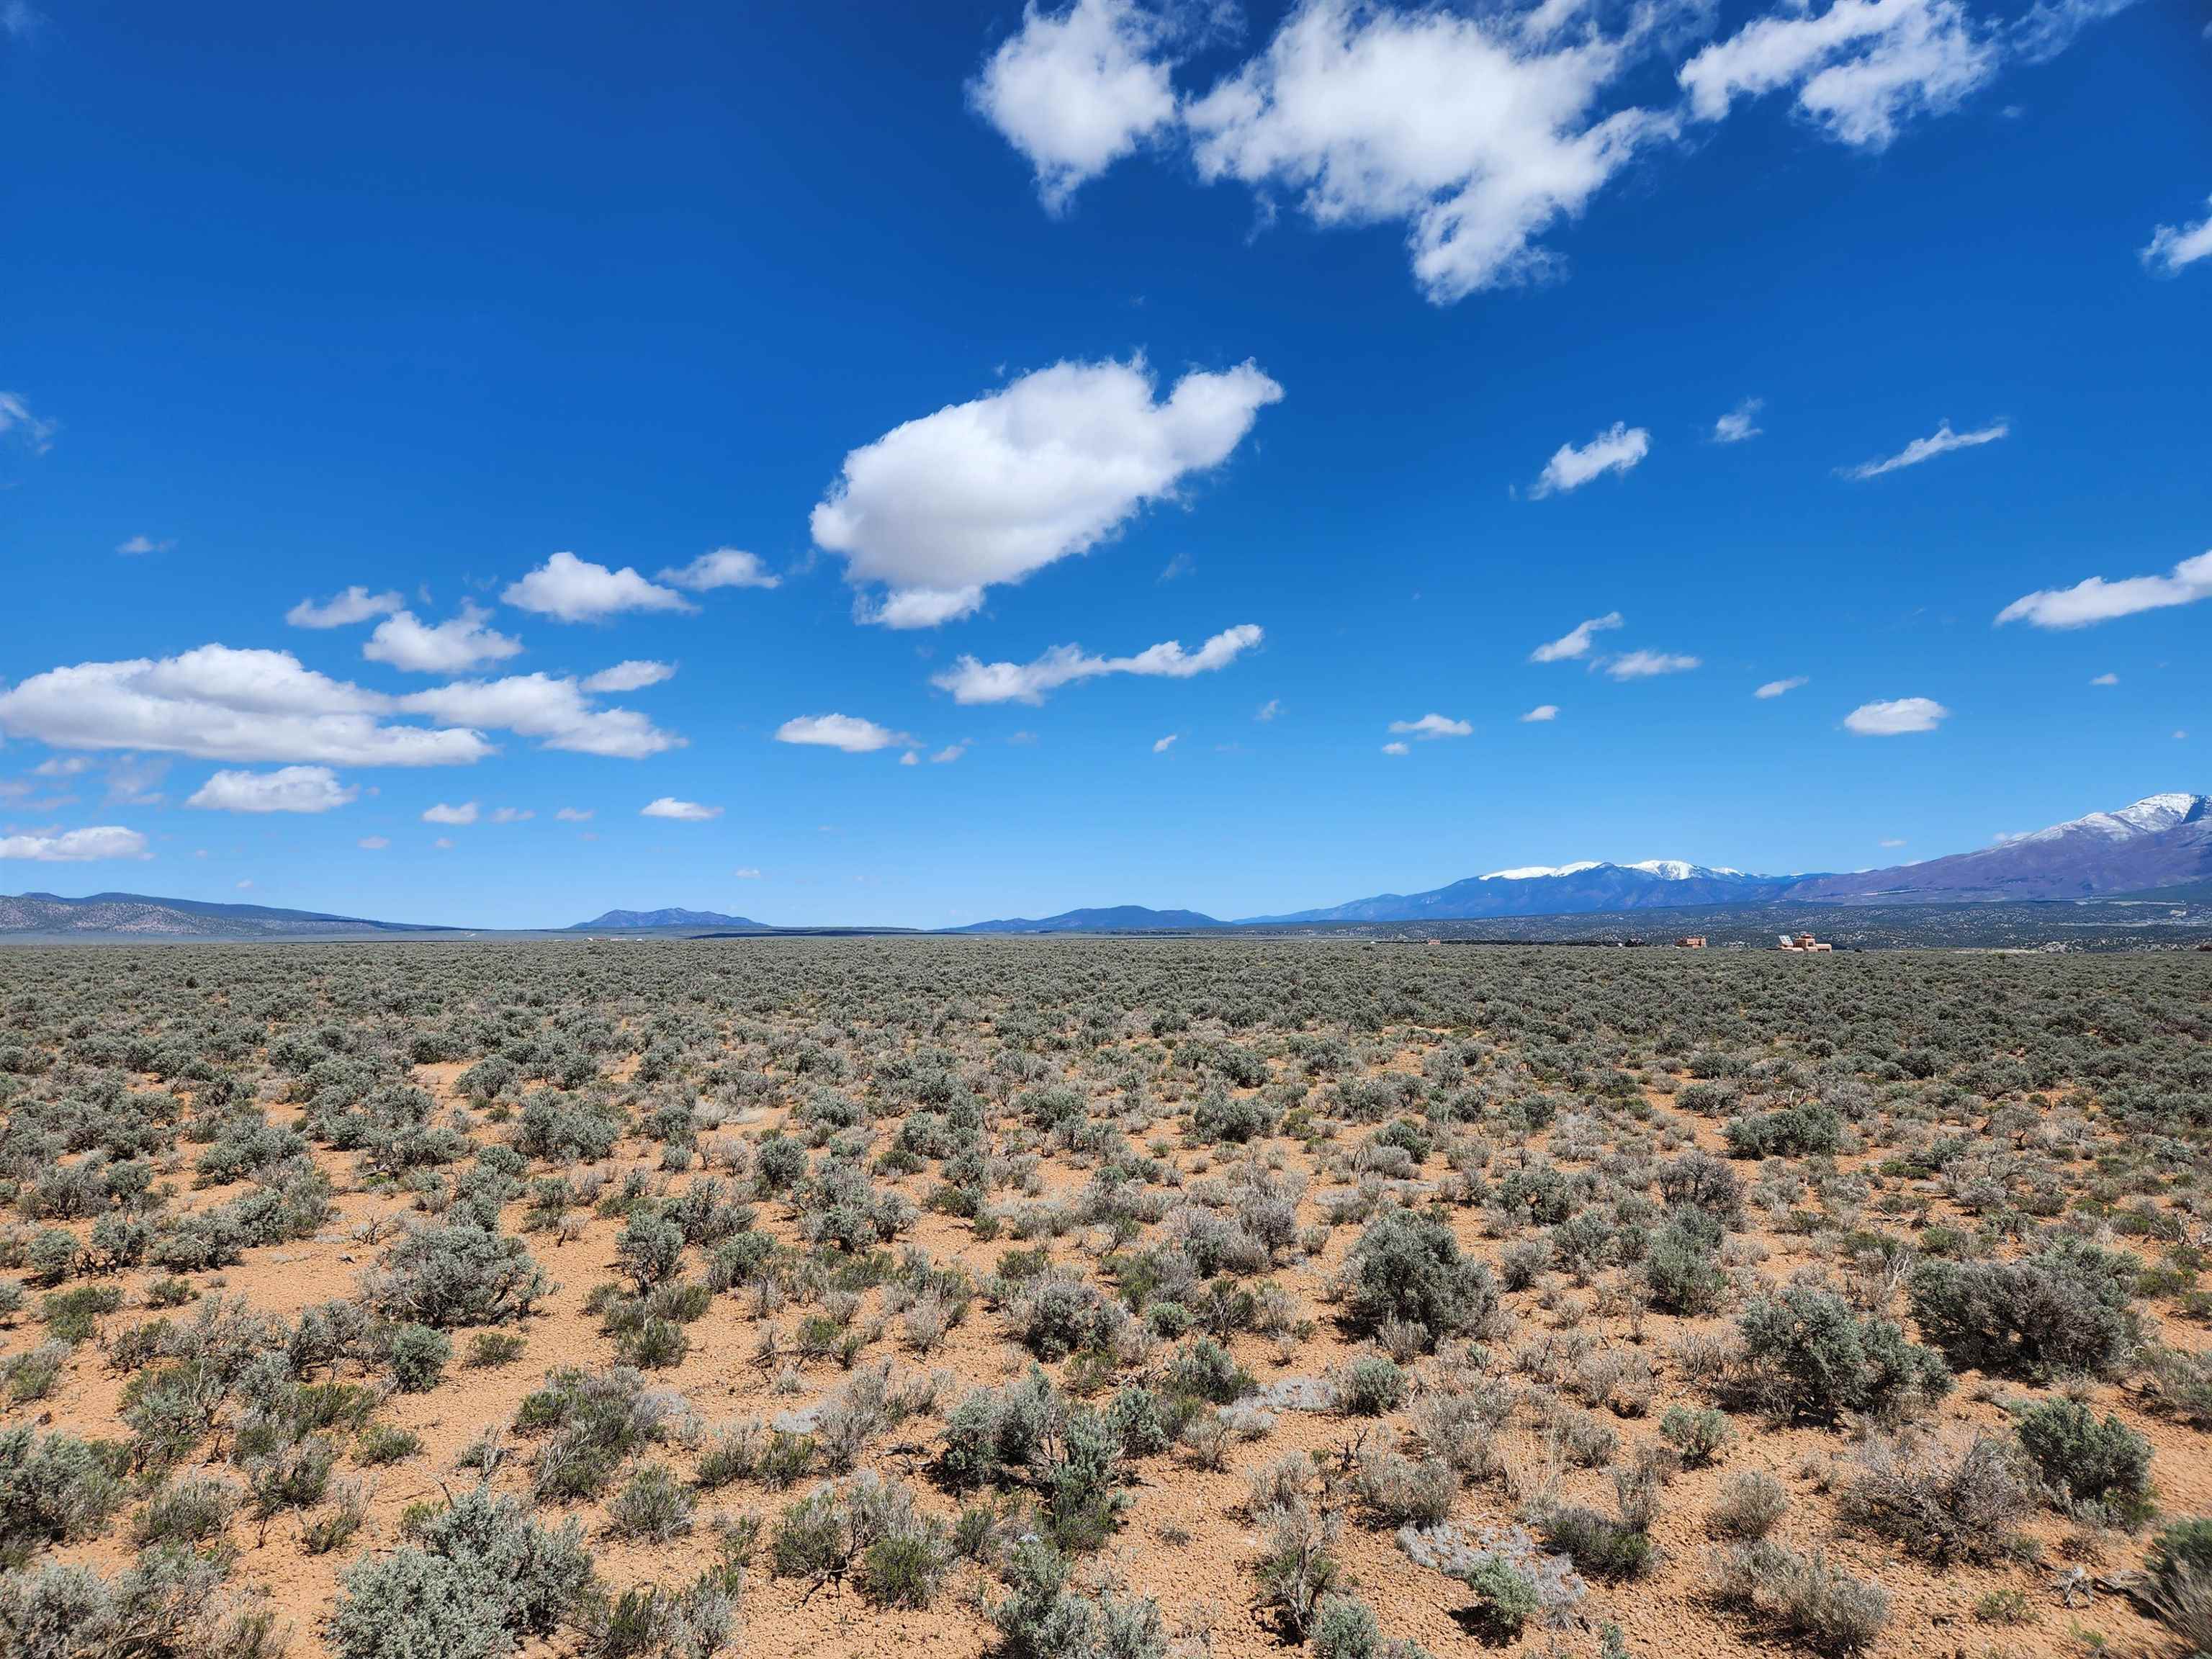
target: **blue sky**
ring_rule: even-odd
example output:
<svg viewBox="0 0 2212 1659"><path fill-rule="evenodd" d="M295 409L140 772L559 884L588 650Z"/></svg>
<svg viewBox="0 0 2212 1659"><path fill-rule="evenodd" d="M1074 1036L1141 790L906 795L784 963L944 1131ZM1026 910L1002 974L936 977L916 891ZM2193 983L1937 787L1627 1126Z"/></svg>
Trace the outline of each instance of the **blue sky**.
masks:
<svg viewBox="0 0 2212 1659"><path fill-rule="evenodd" d="M1970 0L1481 9L752 5L677 21L593 8L143 8L21 0L0 9L8 256L0 262L0 890L127 890L495 926L562 925L615 905L713 907L777 922L943 924L1123 901L1258 915L1566 859L1676 857L1765 872L1854 868L1951 852L2160 790L2208 788L2212 440L2203 379L2212 352L2212 42L2195 7Z"/></svg>

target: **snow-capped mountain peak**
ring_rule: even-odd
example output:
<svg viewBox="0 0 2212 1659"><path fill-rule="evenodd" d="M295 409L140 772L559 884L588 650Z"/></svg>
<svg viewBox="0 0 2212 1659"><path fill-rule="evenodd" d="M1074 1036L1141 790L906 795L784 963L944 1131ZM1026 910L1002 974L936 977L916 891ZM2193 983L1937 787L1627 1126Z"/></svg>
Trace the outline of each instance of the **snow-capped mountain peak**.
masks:
<svg viewBox="0 0 2212 1659"><path fill-rule="evenodd" d="M1636 861L1621 867L1636 870L1670 881L1681 881L1712 876L1729 877L1741 875L1742 872L1726 866L1705 866L1682 860L1662 859Z"/></svg>
<svg viewBox="0 0 2212 1659"><path fill-rule="evenodd" d="M1668 881L1682 881L1711 877L1735 877L1743 873L1732 868L1704 866L1684 860L1660 859L1617 864L1601 860L1583 860L1556 866L1528 866L1488 872L1478 879L1519 881L1562 878L1600 869L1629 870Z"/></svg>
<svg viewBox="0 0 2212 1659"><path fill-rule="evenodd" d="M2150 795L2124 807L2110 811L2095 812L2034 833L2021 839L2032 842L2049 841L2076 834L2092 834L2116 841L2161 833L2204 817L2212 809L2212 797L2179 792L2169 792Z"/></svg>

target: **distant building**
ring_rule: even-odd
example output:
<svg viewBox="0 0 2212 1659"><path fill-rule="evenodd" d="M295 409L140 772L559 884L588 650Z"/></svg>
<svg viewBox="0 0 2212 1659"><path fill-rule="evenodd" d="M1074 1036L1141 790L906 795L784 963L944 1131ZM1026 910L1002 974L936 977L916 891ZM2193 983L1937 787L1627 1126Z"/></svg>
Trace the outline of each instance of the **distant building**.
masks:
<svg viewBox="0 0 2212 1659"><path fill-rule="evenodd" d="M1707 947L1706 935L1691 935L1676 939L1675 943L1678 947L1691 949L1703 949Z"/></svg>
<svg viewBox="0 0 2212 1659"><path fill-rule="evenodd" d="M1808 953L1831 952L1833 948L1831 944L1818 941L1811 933L1802 933L1794 936L1787 935L1779 936L1779 948L1785 951Z"/></svg>

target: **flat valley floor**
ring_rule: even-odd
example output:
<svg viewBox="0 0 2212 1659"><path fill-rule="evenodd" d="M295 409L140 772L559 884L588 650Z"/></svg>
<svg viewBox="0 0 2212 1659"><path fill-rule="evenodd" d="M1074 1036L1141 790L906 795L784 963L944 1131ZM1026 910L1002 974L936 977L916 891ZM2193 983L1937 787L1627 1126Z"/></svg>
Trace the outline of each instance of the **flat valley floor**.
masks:
<svg viewBox="0 0 2212 1659"><path fill-rule="evenodd" d="M431 1654L1012 1655L1024 1659L1500 1653L1999 1655L2182 1652L2211 1639L2212 1485L2211 957L1407 948L1316 942L912 939L82 948L0 953L0 1626L9 1654L425 1659Z"/></svg>

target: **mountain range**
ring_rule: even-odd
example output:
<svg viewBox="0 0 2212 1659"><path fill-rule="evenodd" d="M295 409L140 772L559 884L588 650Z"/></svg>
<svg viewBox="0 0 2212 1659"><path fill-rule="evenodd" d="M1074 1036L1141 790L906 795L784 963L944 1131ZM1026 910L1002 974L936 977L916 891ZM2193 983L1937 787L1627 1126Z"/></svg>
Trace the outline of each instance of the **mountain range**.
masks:
<svg viewBox="0 0 2212 1659"><path fill-rule="evenodd" d="M337 939L440 934L455 930L433 926L383 922L360 918L245 904L221 903L106 891L76 898L35 892L0 897L0 934L161 939Z"/></svg>
<svg viewBox="0 0 2212 1659"><path fill-rule="evenodd" d="M1753 875L1668 859L1624 864L1593 861L1502 870L1412 895L1383 894L1328 908L1244 921L1271 924L1473 920L1784 902L1828 904L1951 903L2084 898L2148 892L2212 878L2212 797L2164 793L1968 853L1899 866L1842 874Z"/></svg>
<svg viewBox="0 0 2212 1659"><path fill-rule="evenodd" d="M1043 919L1015 918L980 922L947 931L962 933L1038 934L1061 933L1182 930L1222 927L1228 925L1215 918L1188 909L1160 910L1133 905L1076 909Z"/></svg>
<svg viewBox="0 0 2212 1659"><path fill-rule="evenodd" d="M645 911L612 908L590 921L575 924L562 931L573 932L649 931L712 929L723 931L772 932L773 927L750 919L717 912L667 908Z"/></svg>
<svg viewBox="0 0 2212 1659"><path fill-rule="evenodd" d="M1674 860L1590 860L1499 870L1414 894L1384 893L1322 908L1227 922L1194 910L1123 906L1072 909L1050 917L998 919L947 931L974 934L1039 934L1088 932L1184 931L1244 926L1418 922L1627 914L1661 908L1703 911L1773 905L1914 907L2139 897L2198 903L2212 892L2212 796L2170 792L2001 842L1989 848L1883 869L1844 873L1759 875ZM325 914L110 892L70 899L43 892L0 898L0 935L200 939L322 939L435 934L457 930ZM560 930L571 933L764 933L787 930L726 913L675 908L611 911Z"/></svg>

